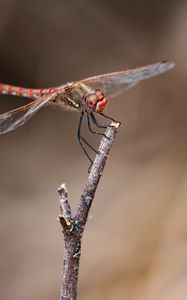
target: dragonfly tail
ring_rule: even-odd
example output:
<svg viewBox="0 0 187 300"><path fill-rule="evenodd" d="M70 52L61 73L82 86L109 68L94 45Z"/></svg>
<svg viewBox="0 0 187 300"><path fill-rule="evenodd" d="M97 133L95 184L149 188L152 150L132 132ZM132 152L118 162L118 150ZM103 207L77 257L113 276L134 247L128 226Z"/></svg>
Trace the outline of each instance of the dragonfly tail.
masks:
<svg viewBox="0 0 187 300"><path fill-rule="evenodd" d="M34 100L45 95L47 95L51 93L52 92L58 90L55 88L39 89L27 88L19 87L11 85L4 84L0 83L0 94L11 95L12 95L29 98L34 99Z"/></svg>

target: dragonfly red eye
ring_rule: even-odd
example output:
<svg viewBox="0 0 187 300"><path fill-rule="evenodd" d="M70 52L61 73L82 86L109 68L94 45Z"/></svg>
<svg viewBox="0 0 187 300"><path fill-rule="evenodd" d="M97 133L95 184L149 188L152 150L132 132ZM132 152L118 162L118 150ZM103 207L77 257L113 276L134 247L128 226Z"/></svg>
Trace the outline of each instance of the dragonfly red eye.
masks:
<svg viewBox="0 0 187 300"><path fill-rule="evenodd" d="M98 90L96 90L93 94L89 94L86 98L85 100L87 105L92 111L101 112L103 111L106 106L108 102L108 101L105 97L104 93L102 91Z"/></svg>
<svg viewBox="0 0 187 300"><path fill-rule="evenodd" d="M95 111L95 107L98 100L97 96L94 92L93 94L89 94L86 98L86 100L85 98L86 103L90 109L94 109Z"/></svg>
<svg viewBox="0 0 187 300"><path fill-rule="evenodd" d="M97 96L97 98L99 101L103 99L105 96L103 92L99 90L96 90L95 93Z"/></svg>
<svg viewBox="0 0 187 300"><path fill-rule="evenodd" d="M96 107L95 111L98 112L102 112L105 108L107 106L108 100L105 98L101 99L103 100L98 101Z"/></svg>

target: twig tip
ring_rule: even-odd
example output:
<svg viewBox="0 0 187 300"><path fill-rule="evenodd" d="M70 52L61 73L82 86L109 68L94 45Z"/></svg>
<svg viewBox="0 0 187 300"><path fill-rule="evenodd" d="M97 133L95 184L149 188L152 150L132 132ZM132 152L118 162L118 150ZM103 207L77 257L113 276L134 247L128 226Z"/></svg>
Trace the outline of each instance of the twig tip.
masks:
<svg viewBox="0 0 187 300"><path fill-rule="evenodd" d="M115 122L113 121L110 126L115 127L117 129L120 125L122 123L118 122Z"/></svg>
<svg viewBox="0 0 187 300"><path fill-rule="evenodd" d="M68 192L66 183L62 183L60 187L58 189L59 196L62 198L63 196L67 197Z"/></svg>

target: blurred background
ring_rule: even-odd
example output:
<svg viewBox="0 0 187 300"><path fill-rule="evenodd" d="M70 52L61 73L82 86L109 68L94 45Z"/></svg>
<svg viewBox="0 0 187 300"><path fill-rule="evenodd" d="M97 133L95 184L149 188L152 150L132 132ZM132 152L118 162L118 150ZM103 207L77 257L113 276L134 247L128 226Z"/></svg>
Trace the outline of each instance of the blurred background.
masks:
<svg viewBox="0 0 187 300"><path fill-rule="evenodd" d="M94 75L136 67L166 59L176 60L177 65L175 69L158 77L147 80L121 96L110 101L106 112L122 123L109 158L92 207L83 240L80 270L78 299L85 300L107 299L150 300L182 300L187 298L187 147L187 91L186 87L187 69L187 2L170 0L155 1L151 0L134 1L88 0L52 1L0 0L0 82L29 87L50 87ZM0 296L3 300L59 299L61 273L63 261L63 237L57 219L59 213L57 189L62 182L67 182L73 212L75 212L87 177L88 162L77 141L76 134L79 115L73 113L47 107L38 112L28 123L16 130L0 136ZM1 95L0 100L0 113L27 103L25 99ZM85 132L85 136L96 148L99 144L99 138Z"/></svg>

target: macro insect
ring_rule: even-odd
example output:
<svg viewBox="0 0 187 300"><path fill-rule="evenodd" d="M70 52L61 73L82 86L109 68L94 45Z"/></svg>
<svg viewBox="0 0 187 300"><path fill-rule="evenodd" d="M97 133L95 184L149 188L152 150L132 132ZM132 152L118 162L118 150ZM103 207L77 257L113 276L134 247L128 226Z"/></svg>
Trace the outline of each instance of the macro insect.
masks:
<svg viewBox="0 0 187 300"><path fill-rule="evenodd" d="M128 70L100 75L87 78L79 81L67 83L58 87L43 89L33 89L20 87L4 84L0 84L0 94L19 96L32 99L33 101L23 106L0 115L0 134L3 134L15 129L23 124L28 120L42 107L49 104L62 106L64 109L76 111L80 113L80 119L77 134L79 142L88 159L92 162L92 161L85 148L85 144L95 151L94 149L81 134L81 128L83 119L86 114L87 118L87 122L90 132L97 134L103 134L97 132L92 129L92 124L99 128L106 128L106 126L99 124L95 115L99 114L104 117L113 121L115 120L103 112L108 104L109 99L132 87L141 81L168 71L175 66L175 63L171 61L163 61L153 64Z"/></svg>

